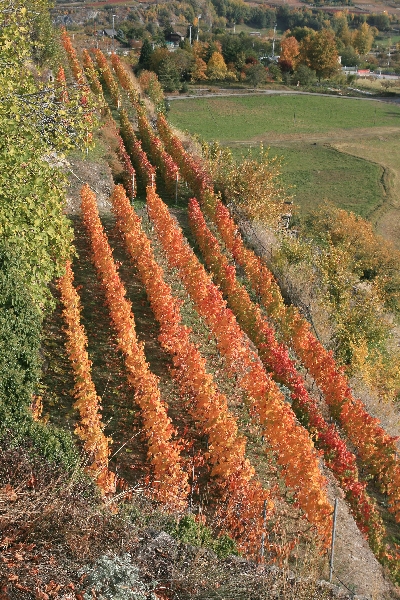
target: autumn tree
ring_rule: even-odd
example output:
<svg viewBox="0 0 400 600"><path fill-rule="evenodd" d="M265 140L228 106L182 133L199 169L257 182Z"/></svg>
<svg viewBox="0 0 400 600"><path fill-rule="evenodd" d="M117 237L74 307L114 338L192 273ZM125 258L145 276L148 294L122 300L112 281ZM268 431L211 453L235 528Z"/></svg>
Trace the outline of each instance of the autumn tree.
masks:
<svg viewBox="0 0 400 600"><path fill-rule="evenodd" d="M284 203L288 198L280 180L281 170L279 158L270 158L268 151L261 146L257 153L251 152L240 162L235 161L230 150L221 146L216 142L212 144L203 143L203 154L209 171L218 189L223 195L227 203L231 203L248 218L258 220L268 224L276 224L285 210Z"/></svg>
<svg viewBox="0 0 400 600"><path fill-rule="evenodd" d="M215 80L221 80L225 79L227 72L227 68L224 60L222 54L218 52L214 52L211 56L207 64L207 68L206 73L208 78Z"/></svg>
<svg viewBox="0 0 400 600"><path fill-rule="evenodd" d="M287 70L291 71L295 69L298 63L298 58L300 50L299 47L299 43L294 36L289 36L282 39L280 52L279 63L281 65L287 65Z"/></svg>
<svg viewBox="0 0 400 600"><path fill-rule="evenodd" d="M339 57L333 32L324 29L311 35L307 35L302 41L300 45L300 61L307 66L315 71L319 79L323 78L327 78L337 73L340 67L339 61Z"/></svg>
<svg viewBox="0 0 400 600"><path fill-rule="evenodd" d="M362 23L359 28L355 32L352 41L353 46L358 53L362 55L366 54L371 50L374 39L372 28L366 23Z"/></svg>
<svg viewBox="0 0 400 600"><path fill-rule="evenodd" d="M223 57L220 52L214 52L209 60L207 64L207 68L206 73L207 77L212 80L225 80L228 74L228 70Z"/></svg>
<svg viewBox="0 0 400 600"><path fill-rule="evenodd" d="M191 75L191 80L193 81L197 81L206 80L207 78L206 72L207 70L207 65L203 59L199 56L196 56L195 59L194 64L192 68Z"/></svg>

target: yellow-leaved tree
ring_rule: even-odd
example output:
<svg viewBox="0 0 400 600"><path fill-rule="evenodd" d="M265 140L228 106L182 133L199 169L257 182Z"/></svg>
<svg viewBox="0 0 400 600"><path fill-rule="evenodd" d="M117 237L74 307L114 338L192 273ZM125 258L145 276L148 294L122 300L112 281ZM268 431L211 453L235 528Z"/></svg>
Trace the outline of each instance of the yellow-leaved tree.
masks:
<svg viewBox="0 0 400 600"><path fill-rule="evenodd" d="M223 57L221 53L216 51L211 56L207 64L207 68L206 73L207 77L211 80L222 80L229 79L233 80L236 79L235 74L229 71L227 67Z"/></svg>
<svg viewBox="0 0 400 600"><path fill-rule="evenodd" d="M215 183L217 190L222 193L225 201L243 214L245 218L254 219L269 225L276 225L280 220L283 213L288 212L285 203L290 199L280 181L281 169L281 160L277 157L270 157L268 150L261 145L257 152L250 150L246 157L237 162L233 157L230 149L222 146L217 141L211 144L203 143L203 156L206 161L207 167Z"/></svg>

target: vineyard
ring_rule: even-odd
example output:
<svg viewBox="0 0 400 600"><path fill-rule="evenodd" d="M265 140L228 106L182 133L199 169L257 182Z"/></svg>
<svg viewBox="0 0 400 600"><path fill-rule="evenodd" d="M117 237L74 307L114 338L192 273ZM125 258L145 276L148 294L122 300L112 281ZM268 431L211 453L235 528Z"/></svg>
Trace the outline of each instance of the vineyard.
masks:
<svg viewBox="0 0 400 600"><path fill-rule="evenodd" d="M344 498L359 531L395 583L400 583L400 548L396 543L400 518L400 467L397 442L354 395L344 372L314 334L310 325L295 306L285 304L281 291L265 262L247 244L236 221L215 190L212 179L199 158L189 152L171 127L160 104L157 82L141 82L115 53L108 58L99 50L86 50L79 56L65 30L61 38L66 60L59 68L55 82L57 101L67 109L75 93L84 125L84 140L88 148L106 131L118 164L106 211L99 209L96 188L82 181L79 199L80 213L69 218L75 237L64 257L65 272L52 282L54 308L45 321L43 347L46 365L42 375L41 393L30 405L33 421L41 427L61 426L73 435L85 464L84 470L95 483L103 503L116 513L139 492L157 509L173 515L177 522L189 513L248 559L282 567L312 547L327 569L332 539L334 497ZM165 598L175 597L167 589Z"/></svg>

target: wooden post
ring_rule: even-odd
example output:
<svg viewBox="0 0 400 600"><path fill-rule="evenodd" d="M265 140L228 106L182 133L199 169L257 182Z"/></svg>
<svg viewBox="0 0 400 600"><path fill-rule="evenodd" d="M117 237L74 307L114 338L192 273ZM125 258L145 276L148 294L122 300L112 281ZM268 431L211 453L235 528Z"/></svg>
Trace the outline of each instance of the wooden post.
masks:
<svg viewBox="0 0 400 600"><path fill-rule="evenodd" d="M177 171L176 175L176 179L175 194L175 203L177 206L178 200L178 188L179 174Z"/></svg>
<svg viewBox="0 0 400 600"><path fill-rule="evenodd" d="M264 530L262 534L261 543L261 550L260 554L261 558L261 561L263 561L264 555L264 551L266 532L265 533L266 525L267 505L267 500L264 500L263 513L263 524Z"/></svg>
<svg viewBox="0 0 400 600"><path fill-rule="evenodd" d="M331 584L332 580L333 573L334 553L335 540L336 532L337 509L337 507L338 501L336 497L335 499L334 508L333 518L332 533L331 547L330 564L330 568L329 581Z"/></svg>

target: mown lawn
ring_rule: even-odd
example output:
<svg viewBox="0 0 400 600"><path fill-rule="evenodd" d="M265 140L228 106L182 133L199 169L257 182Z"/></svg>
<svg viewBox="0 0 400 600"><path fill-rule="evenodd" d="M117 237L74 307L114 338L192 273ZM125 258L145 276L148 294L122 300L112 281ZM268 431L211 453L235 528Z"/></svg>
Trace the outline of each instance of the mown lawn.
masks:
<svg viewBox="0 0 400 600"><path fill-rule="evenodd" d="M307 95L271 96L261 95L255 96L221 97L171 101L170 106L169 118L172 124L183 130L198 134L207 140L216 139L226 142L237 140L273 139L274 135L290 135L322 133L340 129L346 130L359 128L388 127L400 128L400 106L374 101L336 97L313 96Z"/></svg>

